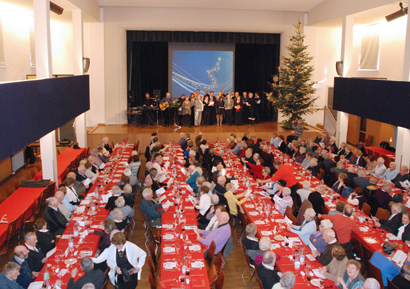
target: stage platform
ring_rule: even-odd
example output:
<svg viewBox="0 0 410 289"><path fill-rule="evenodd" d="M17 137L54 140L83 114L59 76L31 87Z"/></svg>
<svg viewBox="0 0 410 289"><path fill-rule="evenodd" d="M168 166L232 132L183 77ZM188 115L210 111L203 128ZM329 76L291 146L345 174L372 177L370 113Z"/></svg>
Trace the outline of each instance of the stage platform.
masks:
<svg viewBox="0 0 410 289"><path fill-rule="evenodd" d="M139 140L139 151L144 152L146 147L150 142L151 133L158 132L160 143L168 142L171 140L178 141L180 132L190 133L192 139L195 139L199 132L202 132L203 138L210 142L216 141L217 137L221 141L225 141L231 133L235 133L237 137L242 138L245 132L249 132L251 136L255 136L264 140L270 140L273 132L286 136L290 134L291 130L285 130L276 122L265 122L253 125L231 126L224 125L220 126L214 125L211 126L187 127L172 126L164 128L161 126L154 126L136 127L132 125L105 125L101 124L94 128L89 129L88 134L88 147L95 148L96 144L102 141L103 137L109 137L110 141L115 143L122 142L123 139L128 138L130 142L137 143ZM324 131L319 128L311 126L307 126L307 130L305 130L302 137L305 139L309 138L314 139L318 132Z"/></svg>

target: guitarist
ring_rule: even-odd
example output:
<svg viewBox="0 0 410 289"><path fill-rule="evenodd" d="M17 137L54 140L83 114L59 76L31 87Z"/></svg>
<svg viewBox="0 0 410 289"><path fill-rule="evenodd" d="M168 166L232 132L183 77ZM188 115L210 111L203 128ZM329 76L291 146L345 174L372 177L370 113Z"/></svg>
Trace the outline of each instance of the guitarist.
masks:
<svg viewBox="0 0 410 289"><path fill-rule="evenodd" d="M171 106L173 102L171 95L168 91L166 94L166 97L164 98L160 101L161 110L163 110L164 122L164 126L168 126L170 125L171 117Z"/></svg>

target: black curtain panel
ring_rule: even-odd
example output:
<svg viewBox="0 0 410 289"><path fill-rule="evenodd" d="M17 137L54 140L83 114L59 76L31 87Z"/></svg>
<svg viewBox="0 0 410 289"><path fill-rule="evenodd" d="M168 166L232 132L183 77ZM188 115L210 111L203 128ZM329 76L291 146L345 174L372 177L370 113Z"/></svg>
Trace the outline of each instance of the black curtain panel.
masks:
<svg viewBox="0 0 410 289"><path fill-rule="evenodd" d="M235 90L240 92L241 96L243 91L250 92L259 92L260 96L262 99L262 115L265 120L277 120L277 116L266 97L265 92L270 92L271 88L268 82L272 82L272 76L278 73L279 60L280 54L280 44L235 44Z"/></svg>

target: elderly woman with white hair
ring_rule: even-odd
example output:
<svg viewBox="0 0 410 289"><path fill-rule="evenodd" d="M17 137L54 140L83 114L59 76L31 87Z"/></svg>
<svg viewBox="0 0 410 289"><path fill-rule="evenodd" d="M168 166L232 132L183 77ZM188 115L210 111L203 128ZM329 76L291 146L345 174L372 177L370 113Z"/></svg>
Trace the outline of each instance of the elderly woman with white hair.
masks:
<svg viewBox="0 0 410 289"><path fill-rule="evenodd" d="M295 284L295 275L290 271L283 273L280 278L280 282L276 283L272 288L273 289L292 289Z"/></svg>
<svg viewBox="0 0 410 289"><path fill-rule="evenodd" d="M121 195L122 191L121 191L120 187L116 186L114 186L111 188L111 192L112 196L109 198L107 203L105 207L106 210L114 210L112 209L116 208L115 202L117 198Z"/></svg>
<svg viewBox="0 0 410 289"><path fill-rule="evenodd" d="M115 224L118 230L123 231L124 231L125 228L127 224L127 220L124 214L120 208L116 208L109 214L112 216L112 220ZM106 218L109 219L109 217Z"/></svg>
<svg viewBox="0 0 410 289"><path fill-rule="evenodd" d="M161 169L161 166L163 162L163 158L162 156L158 156L155 158L156 162L152 164L154 165L152 167L156 169L157 169L158 177L158 179L161 179L166 173L167 172L166 169Z"/></svg>
<svg viewBox="0 0 410 289"><path fill-rule="evenodd" d="M134 209L127 205L125 203L124 197L121 196L117 198L117 199L115 202L116 207L122 211L124 216L123 219L125 219L129 217L132 218L135 214L135 213ZM114 216L113 218L114 211L115 210L111 211L107 219L114 221Z"/></svg>
<svg viewBox="0 0 410 289"><path fill-rule="evenodd" d="M304 200L308 199L310 192L311 194L310 186L310 182L308 181L303 181L302 183L303 187L302 189L298 189L297 192L299 195L301 199L301 203L303 203Z"/></svg>
<svg viewBox="0 0 410 289"><path fill-rule="evenodd" d="M316 215L315 211L311 208L309 208L305 210L304 217L305 219L301 225L302 226L295 226L297 225L292 226L288 226L288 228L291 232L296 234L299 235L300 239L306 244L304 245L309 245L310 241L309 239L312 233L316 232L316 224L314 220L314 219Z"/></svg>
<svg viewBox="0 0 410 289"><path fill-rule="evenodd" d="M109 144L109 138L107 137L105 137L101 140L103 140L103 148L107 151L111 153L112 151L112 149L110 145Z"/></svg>
<svg viewBox="0 0 410 289"><path fill-rule="evenodd" d="M291 188L285 187L282 192L283 198L275 201L275 207L282 215L282 217L285 213L287 207L292 207L293 205L293 200L290 195L291 195L291 190L289 189Z"/></svg>
<svg viewBox="0 0 410 289"><path fill-rule="evenodd" d="M270 250L271 242L270 238L268 237L262 237L259 241L259 249L255 250L246 250L245 253L248 257L249 256L251 263L255 262L258 266L262 261L263 257L263 255L266 251Z"/></svg>
<svg viewBox="0 0 410 289"><path fill-rule="evenodd" d="M325 251L327 244L323 238L323 232L327 229L329 229L333 227L333 225L331 221L327 219L323 219L320 224L319 227L319 231L317 231L311 234L309 238L310 242L316 249L319 253L323 253Z"/></svg>

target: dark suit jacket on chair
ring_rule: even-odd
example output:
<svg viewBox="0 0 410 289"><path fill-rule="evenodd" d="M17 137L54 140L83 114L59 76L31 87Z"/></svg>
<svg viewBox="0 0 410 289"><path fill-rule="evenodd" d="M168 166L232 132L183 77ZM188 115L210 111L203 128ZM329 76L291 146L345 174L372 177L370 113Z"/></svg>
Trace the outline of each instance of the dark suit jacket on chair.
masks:
<svg viewBox="0 0 410 289"><path fill-rule="evenodd" d="M65 232L66 226L68 222L64 215L58 210L57 211L50 207L47 207L45 212L44 217L48 225L50 231L55 235L61 235Z"/></svg>
<svg viewBox="0 0 410 289"><path fill-rule="evenodd" d="M80 278L74 283L74 278L70 278L69 283L68 281L67 289L81 289L83 285L87 284L85 283L93 283L96 289L101 289L106 281L107 279L105 275L101 270L97 269L89 272L86 272L84 276Z"/></svg>
<svg viewBox="0 0 410 289"><path fill-rule="evenodd" d="M402 222L402 213L398 213L400 214L397 214L389 220L379 220L380 224L381 224L381 228L386 230L390 232L395 235L397 235L398 231L398 228L401 226Z"/></svg>
<svg viewBox="0 0 410 289"><path fill-rule="evenodd" d="M323 266L327 266L332 260L332 250L333 246L337 245L341 245L337 242L336 242L332 244L328 244L325 249L325 250L321 255L316 257L316 260L322 264Z"/></svg>

